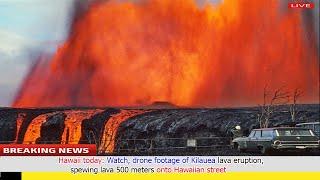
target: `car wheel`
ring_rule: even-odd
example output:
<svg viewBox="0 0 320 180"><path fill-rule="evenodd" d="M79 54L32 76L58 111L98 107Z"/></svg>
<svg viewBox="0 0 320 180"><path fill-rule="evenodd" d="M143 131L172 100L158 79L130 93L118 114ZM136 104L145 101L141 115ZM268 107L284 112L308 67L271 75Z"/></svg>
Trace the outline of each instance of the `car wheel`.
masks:
<svg viewBox="0 0 320 180"><path fill-rule="evenodd" d="M234 145L234 149L235 149L239 152L241 153L246 151L244 150L246 149L242 149L238 143L235 143Z"/></svg>
<svg viewBox="0 0 320 180"><path fill-rule="evenodd" d="M236 149L237 151L238 147L238 143L233 143L233 149Z"/></svg>
<svg viewBox="0 0 320 180"><path fill-rule="evenodd" d="M270 153L270 150L263 146L258 148L260 149L260 152L261 154L266 155Z"/></svg>

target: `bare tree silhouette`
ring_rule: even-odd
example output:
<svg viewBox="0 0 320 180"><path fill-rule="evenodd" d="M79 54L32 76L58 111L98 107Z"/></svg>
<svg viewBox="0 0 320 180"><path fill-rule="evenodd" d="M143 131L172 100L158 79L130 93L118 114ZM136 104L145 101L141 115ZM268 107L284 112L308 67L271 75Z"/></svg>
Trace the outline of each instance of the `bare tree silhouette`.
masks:
<svg viewBox="0 0 320 180"><path fill-rule="evenodd" d="M269 127L270 119L275 110L281 105L287 104L289 102L290 94L289 92L284 90L284 87L279 88L274 91L273 93L267 89L267 84L264 88L263 97L263 104L259 106L260 111L257 116L257 120L260 126L260 128L265 128Z"/></svg>
<svg viewBox="0 0 320 180"><path fill-rule="evenodd" d="M292 96L292 102L289 107L289 109L292 123L293 122L295 122L298 114L300 113L297 108L296 105L297 107L297 102L299 97L301 97L303 93L300 89L296 88L293 93Z"/></svg>

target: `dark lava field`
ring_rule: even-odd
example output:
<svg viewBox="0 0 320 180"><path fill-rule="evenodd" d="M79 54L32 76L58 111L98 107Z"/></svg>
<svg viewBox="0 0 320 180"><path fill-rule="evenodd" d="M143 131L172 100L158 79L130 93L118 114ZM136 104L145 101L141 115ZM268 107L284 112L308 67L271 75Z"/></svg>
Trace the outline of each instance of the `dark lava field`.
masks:
<svg viewBox="0 0 320 180"><path fill-rule="evenodd" d="M214 109L206 108L185 109L187 108L165 109L145 109L95 108L60 108L28 109L0 108L0 140L2 144L11 143L37 144L62 143L87 143L96 144L99 154L148 155L251 155L256 153L244 153L240 154L236 151L230 148L230 130L239 124L245 132L249 132L252 128L258 128L259 124L257 120L259 109L255 107L249 107L247 108L218 108ZM319 121L320 111L320 107L317 103L316 105L300 105L297 107L299 112L297 116L296 123L301 122L310 122ZM271 117L269 127L278 126L292 122L288 106L282 106L277 108ZM192 148L186 147L187 139L197 139L197 148Z"/></svg>

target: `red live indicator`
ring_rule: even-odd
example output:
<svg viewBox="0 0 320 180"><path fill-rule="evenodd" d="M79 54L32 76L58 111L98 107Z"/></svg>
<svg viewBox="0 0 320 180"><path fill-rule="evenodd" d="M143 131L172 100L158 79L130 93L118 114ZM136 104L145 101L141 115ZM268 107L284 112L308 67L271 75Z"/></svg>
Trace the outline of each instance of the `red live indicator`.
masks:
<svg viewBox="0 0 320 180"><path fill-rule="evenodd" d="M288 3L288 8L299 9L313 9L314 7L314 3L310 2L291 2L293 3Z"/></svg>
<svg viewBox="0 0 320 180"><path fill-rule="evenodd" d="M60 144L1 144L0 147L0 156L93 156L97 155L96 146L92 144L64 144L66 145Z"/></svg>

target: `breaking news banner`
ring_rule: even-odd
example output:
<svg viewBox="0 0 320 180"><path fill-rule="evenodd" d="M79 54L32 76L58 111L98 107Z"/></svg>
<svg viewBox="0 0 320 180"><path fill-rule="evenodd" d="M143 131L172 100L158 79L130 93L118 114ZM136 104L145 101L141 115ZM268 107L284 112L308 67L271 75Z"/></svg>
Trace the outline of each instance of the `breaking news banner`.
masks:
<svg viewBox="0 0 320 180"><path fill-rule="evenodd" d="M43 144L39 145L35 144L28 145L20 144L9 144L3 145L5 144L0 145L0 156L78 156L93 156L97 155L96 150L96 146L92 144L82 145L75 145L69 144L65 145L51 144Z"/></svg>
<svg viewBox="0 0 320 180"><path fill-rule="evenodd" d="M319 0L55 0L0 0L0 180L69 179L117 179L121 178L133 180L177 178L190 179L291 179L320 179L320 83Z"/></svg>

